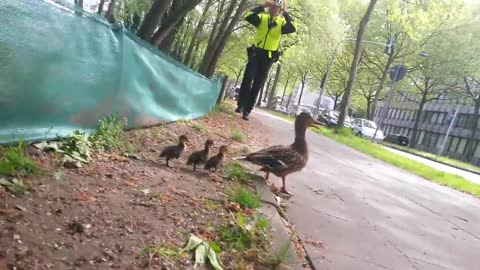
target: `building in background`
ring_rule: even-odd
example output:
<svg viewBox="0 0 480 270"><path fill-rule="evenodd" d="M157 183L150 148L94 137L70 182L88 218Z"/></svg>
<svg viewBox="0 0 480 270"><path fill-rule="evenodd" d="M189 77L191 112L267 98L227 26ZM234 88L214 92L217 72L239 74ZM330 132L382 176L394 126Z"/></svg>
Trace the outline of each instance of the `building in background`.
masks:
<svg viewBox="0 0 480 270"><path fill-rule="evenodd" d="M459 110L453 124L452 129L446 141L443 154L456 159L467 161L467 144L470 139L473 118L474 106L458 99L449 101L444 98L437 101L425 104L422 116L420 120L418 135L418 140L415 148L432 153L437 154L441 147L448 129L449 125L452 120L457 108ZM414 102L409 101L404 98L399 98L391 105L384 122L383 128L384 134L400 134L408 137L412 141L413 130L415 118L418 111L418 104ZM476 137L473 142L475 151L471 162L480 166L480 131L477 131ZM380 104L376 111L374 120L378 122L380 112L385 104Z"/></svg>

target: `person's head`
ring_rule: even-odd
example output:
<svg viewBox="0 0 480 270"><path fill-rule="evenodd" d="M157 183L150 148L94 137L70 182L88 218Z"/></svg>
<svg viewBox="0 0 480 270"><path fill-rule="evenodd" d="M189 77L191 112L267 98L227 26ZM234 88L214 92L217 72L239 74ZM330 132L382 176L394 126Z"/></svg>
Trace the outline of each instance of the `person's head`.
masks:
<svg viewBox="0 0 480 270"><path fill-rule="evenodd" d="M269 6L269 12L272 17L277 16L279 15L282 10L283 6L283 0L273 0Z"/></svg>

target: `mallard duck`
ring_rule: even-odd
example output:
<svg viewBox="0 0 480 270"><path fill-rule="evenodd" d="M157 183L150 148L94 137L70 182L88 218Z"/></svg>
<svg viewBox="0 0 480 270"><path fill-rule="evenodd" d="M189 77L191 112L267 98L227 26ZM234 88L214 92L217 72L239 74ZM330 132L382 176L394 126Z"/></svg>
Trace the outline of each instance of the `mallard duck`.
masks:
<svg viewBox="0 0 480 270"><path fill-rule="evenodd" d="M186 143L190 141L188 139L185 135L181 135L179 138L179 143L176 145L171 145L164 148L160 155L161 158L165 158L167 167L171 167L169 165L169 160L176 159L177 159L182 155L186 148Z"/></svg>
<svg viewBox="0 0 480 270"><path fill-rule="evenodd" d="M228 150L227 146L221 146L218 154L210 158L206 163L204 169L210 171L208 172L217 171L217 169L223 166L223 164L226 154L228 151Z"/></svg>
<svg viewBox="0 0 480 270"><path fill-rule="evenodd" d="M285 184L287 175L301 170L306 166L308 159L308 149L305 137L306 131L308 127L316 125L315 121L309 113L302 113L295 119L295 139L293 144L285 146L280 145L272 146L254 153L247 155L244 159L256 165L263 166L260 170L266 173L265 177L268 182L270 172L281 178L283 185L280 192L291 195L287 190Z"/></svg>
<svg viewBox="0 0 480 270"><path fill-rule="evenodd" d="M203 164L208 160L210 149L214 144L214 140L209 139L207 140L206 140L204 149L193 153L190 155L187 161L187 165L193 165L193 169L195 172L196 168L196 165Z"/></svg>

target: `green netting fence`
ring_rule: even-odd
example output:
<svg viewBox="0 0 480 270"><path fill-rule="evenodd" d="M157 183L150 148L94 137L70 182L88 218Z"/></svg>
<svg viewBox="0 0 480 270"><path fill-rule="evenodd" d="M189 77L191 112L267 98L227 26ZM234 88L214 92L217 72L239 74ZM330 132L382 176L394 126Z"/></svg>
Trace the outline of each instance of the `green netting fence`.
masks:
<svg viewBox="0 0 480 270"><path fill-rule="evenodd" d="M100 119L115 113L128 118L129 128L143 127L183 119L192 119L200 117L209 112L214 106L222 86L222 79L210 80L173 60L126 30L116 28L97 15L82 12L67 4L44 0L0 0L0 144L14 143L20 140L31 141L47 140L70 135L76 130L92 132Z"/></svg>

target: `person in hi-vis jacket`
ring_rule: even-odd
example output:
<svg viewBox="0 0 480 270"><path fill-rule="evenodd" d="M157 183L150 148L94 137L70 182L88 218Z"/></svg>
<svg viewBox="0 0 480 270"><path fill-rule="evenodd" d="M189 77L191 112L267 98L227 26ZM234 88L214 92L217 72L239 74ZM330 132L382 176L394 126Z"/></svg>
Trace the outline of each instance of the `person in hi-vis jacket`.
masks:
<svg viewBox="0 0 480 270"><path fill-rule="evenodd" d="M254 8L246 13L245 19L257 28L253 45L247 49L248 55L248 61L240 89L236 112L243 113L243 119L247 121L257 99L260 90L263 86L273 63L279 60L280 55L278 51L282 35L296 32L296 27L289 13L285 10L283 0L274 0L272 1L267 1L262 5ZM268 13L264 11L268 7Z"/></svg>

